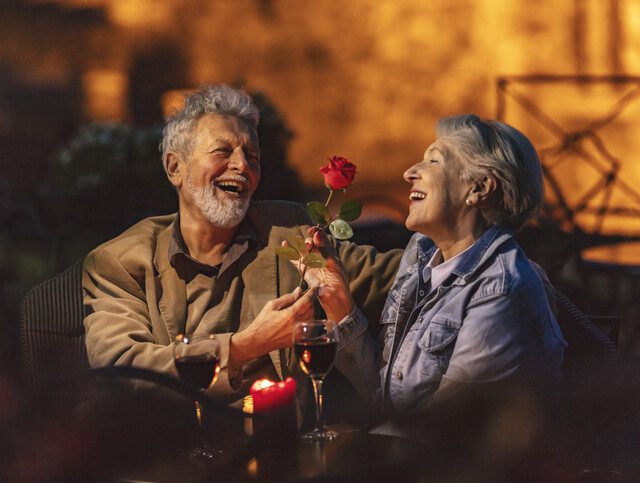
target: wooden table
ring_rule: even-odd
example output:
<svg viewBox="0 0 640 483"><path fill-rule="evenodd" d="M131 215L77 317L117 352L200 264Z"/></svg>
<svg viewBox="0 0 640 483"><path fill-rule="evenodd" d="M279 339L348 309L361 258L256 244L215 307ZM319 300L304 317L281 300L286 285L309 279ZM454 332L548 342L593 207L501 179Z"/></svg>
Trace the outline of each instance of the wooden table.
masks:
<svg viewBox="0 0 640 483"><path fill-rule="evenodd" d="M571 478L587 469L608 469L630 475L625 481L640 481L639 422L640 386L628 382L637 380L636 372L620 373L620 382L595 380L583 388L584 394L569 394L550 405L536 396L528 386L506 386L432 407L428 412L406 416L394 422L430 444L356 430L345 425L338 427L340 436L333 442L307 444L296 438L283 438L277 431L263 439L248 436L244 429L245 417L240 410L231 410L212 401L205 406L206 433L209 444L223 449L222 456L210 463L193 463L187 455L195 433L192 394L173 379L153 373L142 378L158 384L151 390L136 384L135 390L117 378L125 374L140 380L139 370L86 373L81 380L60 381L31 401L25 400L11 420L0 421L0 468L0 481L52 481L281 482L329 482L524 481L585 481Z"/></svg>
<svg viewBox="0 0 640 483"><path fill-rule="evenodd" d="M368 434L367 429L355 430L353 426L343 425L336 427L340 434L333 442L307 443L300 439L295 427L290 427L289 438L284 438L281 426L272 426L257 438L246 433L247 416L239 409L230 408L206 397L202 399L204 420L203 434L210 447L222 449L222 454L212 462L195 462L187 455L196 442L197 427L192 398L200 396L179 380L150 371L121 367L93 370L57 383L24 406L24 413L16 417L16 428L4 431L8 435L15 435L14 441L5 443L9 450L9 477L5 480L0 463L0 481L114 481L224 482L229 481L388 481L402 475L402 481L413 481L408 475L416 472L416 459L423 454L419 445L400 438Z"/></svg>

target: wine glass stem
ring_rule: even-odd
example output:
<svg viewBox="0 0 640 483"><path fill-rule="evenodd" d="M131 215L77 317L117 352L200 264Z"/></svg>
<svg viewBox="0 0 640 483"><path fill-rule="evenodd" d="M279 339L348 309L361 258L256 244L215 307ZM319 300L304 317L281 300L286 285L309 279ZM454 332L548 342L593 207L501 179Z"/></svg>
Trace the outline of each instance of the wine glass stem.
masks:
<svg viewBox="0 0 640 483"><path fill-rule="evenodd" d="M197 435L197 445L201 448L205 446L204 437L203 435L202 424L203 409L200 401L196 399L194 402L197 422L196 437Z"/></svg>
<svg viewBox="0 0 640 483"><path fill-rule="evenodd" d="M323 408L323 404L322 385L323 381L320 379L312 379L313 386L314 390L316 406L316 430L324 430Z"/></svg>
<svg viewBox="0 0 640 483"><path fill-rule="evenodd" d="M194 405L195 403L195 408L197 421L198 431L201 431L202 425L202 407L199 401L195 399Z"/></svg>

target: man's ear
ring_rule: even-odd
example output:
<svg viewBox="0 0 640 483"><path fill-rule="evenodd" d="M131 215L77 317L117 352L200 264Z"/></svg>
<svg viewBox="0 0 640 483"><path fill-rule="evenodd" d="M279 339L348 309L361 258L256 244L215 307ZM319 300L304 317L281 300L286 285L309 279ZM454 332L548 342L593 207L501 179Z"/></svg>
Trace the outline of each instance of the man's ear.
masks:
<svg viewBox="0 0 640 483"><path fill-rule="evenodd" d="M163 162L164 168L167 176L172 185L176 188L180 188L182 183L182 176L185 169L184 162L180 156L173 152L168 152Z"/></svg>
<svg viewBox="0 0 640 483"><path fill-rule="evenodd" d="M486 176L478 181L474 183L467 199L469 200L468 204L473 205L477 204L486 200L497 188L497 180L492 176Z"/></svg>

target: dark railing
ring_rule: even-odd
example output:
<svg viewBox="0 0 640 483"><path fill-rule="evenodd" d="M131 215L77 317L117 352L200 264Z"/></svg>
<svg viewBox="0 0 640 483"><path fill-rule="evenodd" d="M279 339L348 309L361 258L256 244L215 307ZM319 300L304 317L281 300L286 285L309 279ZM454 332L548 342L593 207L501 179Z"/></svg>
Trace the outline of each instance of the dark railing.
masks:
<svg viewBox="0 0 640 483"><path fill-rule="evenodd" d="M497 80L497 118L508 122L507 105L510 101L514 102L529 115L554 138L553 144L538 149L543 168L543 172L553 196L547 202L563 217L562 221L574 230L601 234L605 220L609 216L636 218L640 216L640 193L633 182L625 178L621 171L623 161L611 152L601 131L615 121L631 103L640 98L640 77L636 76L538 75L501 76ZM581 86L608 85L625 91L616 99L612 97L611 109L604 113L597 114L578 129L569 129L563 126L557 115L540 106L531 94L524 94L523 89L547 88L554 85L570 85ZM590 186L583 187L577 197L567 185L567 180L556 174L556 167L567 162L573 162L577 170L580 165L587 165L589 170L599 175ZM592 215L588 224L575 218L581 214ZM615 190L620 196L616 202L611 198ZM580 103L580 98L571 99L571 104ZM591 149L585 146L587 142L592 145Z"/></svg>

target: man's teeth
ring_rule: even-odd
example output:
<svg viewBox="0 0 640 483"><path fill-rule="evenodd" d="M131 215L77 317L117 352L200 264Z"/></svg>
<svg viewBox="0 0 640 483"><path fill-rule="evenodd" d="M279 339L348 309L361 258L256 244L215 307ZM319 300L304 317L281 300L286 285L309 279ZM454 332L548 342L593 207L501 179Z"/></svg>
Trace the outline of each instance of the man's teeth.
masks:
<svg viewBox="0 0 640 483"><path fill-rule="evenodd" d="M421 200L426 198L426 194L425 193L417 192L411 192L409 196L410 200L412 201Z"/></svg>
<svg viewBox="0 0 640 483"><path fill-rule="evenodd" d="M238 193L242 192L244 185L243 183L236 181L221 181L216 183L216 186L225 191L231 192Z"/></svg>

